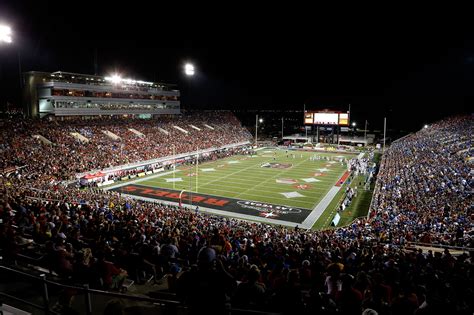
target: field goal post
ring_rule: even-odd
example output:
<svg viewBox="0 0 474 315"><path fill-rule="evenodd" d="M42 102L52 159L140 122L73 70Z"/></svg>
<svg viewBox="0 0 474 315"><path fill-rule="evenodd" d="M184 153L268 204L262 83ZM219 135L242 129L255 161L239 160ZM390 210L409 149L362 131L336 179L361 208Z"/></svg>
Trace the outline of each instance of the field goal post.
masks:
<svg viewBox="0 0 474 315"><path fill-rule="evenodd" d="M183 189L183 190L180 191L179 196L179 207L182 208L182 194L188 190ZM190 196L189 201L191 203L189 203L192 208L192 193L193 192L189 191L189 198Z"/></svg>

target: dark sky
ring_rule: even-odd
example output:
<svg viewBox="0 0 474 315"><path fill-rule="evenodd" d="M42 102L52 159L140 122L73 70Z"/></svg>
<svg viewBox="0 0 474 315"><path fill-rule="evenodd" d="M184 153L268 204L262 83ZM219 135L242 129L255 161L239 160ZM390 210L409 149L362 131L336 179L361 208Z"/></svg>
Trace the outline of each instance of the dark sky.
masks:
<svg viewBox="0 0 474 315"><path fill-rule="evenodd" d="M291 3L277 11L274 7L259 8L230 1L224 6L204 9L163 6L163 2L133 1L105 5L100 1L65 1L59 2L37 1L0 1L0 20L11 24L15 31L15 44L8 47L0 47L1 86L6 87L1 96L15 102L19 90L17 51L20 50L22 70L59 71L94 73L94 50L97 49L99 74L108 74L116 71L127 77L176 83L182 91L182 105L189 108L256 109L270 108L287 109L302 108L304 102L309 109L332 108L346 110L350 102L353 112L353 118L361 122L367 119L379 125L385 115L398 122L401 128L418 129L421 125L451 114L469 112L468 105L474 101L474 53L473 28L465 26L451 17L435 14L431 21L425 19L426 12L409 16L393 11L382 10L364 15L353 12L343 14L338 10L310 8L291 8ZM185 61L193 61L199 74L190 80L182 75L182 66Z"/></svg>

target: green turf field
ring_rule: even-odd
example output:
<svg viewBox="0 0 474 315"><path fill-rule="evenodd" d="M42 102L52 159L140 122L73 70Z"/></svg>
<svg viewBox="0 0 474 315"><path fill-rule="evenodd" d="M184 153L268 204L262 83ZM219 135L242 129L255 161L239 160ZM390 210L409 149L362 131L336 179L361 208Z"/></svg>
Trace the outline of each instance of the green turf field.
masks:
<svg viewBox="0 0 474 315"><path fill-rule="evenodd" d="M308 209L313 209L326 194L329 190L345 172L347 166L337 161L341 157L345 159L355 156L346 154L305 152L265 149L258 152L258 155L253 157L240 155L212 162L207 162L202 164L177 168L175 173L142 181L138 184L147 186L196 192L204 194L262 202ZM262 167L265 163L278 163L285 168ZM313 156L329 157L330 160L309 160ZM287 198L283 193L290 194ZM298 185L307 185L302 187Z"/></svg>

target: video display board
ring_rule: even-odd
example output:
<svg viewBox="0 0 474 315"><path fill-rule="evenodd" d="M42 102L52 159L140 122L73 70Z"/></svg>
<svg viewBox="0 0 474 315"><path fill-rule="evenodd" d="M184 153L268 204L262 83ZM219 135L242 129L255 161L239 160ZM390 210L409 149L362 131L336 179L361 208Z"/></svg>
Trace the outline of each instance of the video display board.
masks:
<svg viewBox="0 0 474 315"><path fill-rule="evenodd" d="M338 113L314 113L314 124L325 125L337 125L339 122L339 117Z"/></svg>
<svg viewBox="0 0 474 315"><path fill-rule="evenodd" d="M329 112L305 112L304 117L304 125L330 125L349 126L349 113Z"/></svg>

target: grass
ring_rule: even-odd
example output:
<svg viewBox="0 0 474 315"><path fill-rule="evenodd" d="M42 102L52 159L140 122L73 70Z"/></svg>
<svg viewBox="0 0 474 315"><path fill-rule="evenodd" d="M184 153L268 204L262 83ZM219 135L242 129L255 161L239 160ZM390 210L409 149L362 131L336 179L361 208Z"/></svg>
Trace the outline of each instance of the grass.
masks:
<svg viewBox="0 0 474 315"><path fill-rule="evenodd" d="M351 203L341 214L341 218L339 222L338 226L343 226L351 223L354 219L359 217L366 216L368 212L372 197L373 191L373 184L369 190L365 190L363 185L361 186L358 185L359 181L363 182L365 176L359 176L351 183L351 187L358 187L358 192L357 197L353 198Z"/></svg>
<svg viewBox="0 0 474 315"><path fill-rule="evenodd" d="M351 203L344 211L340 213L341 218L337 226L344 226L350 224L354 219L366 216L369 210L370 204L372 199L375 183L372 183L369 190L365 190L363 185L358 184L364 182L364 175L359 175L350 183L350 187L355 188L357 185L358 193L353 199ZM331 227L330 225L336 213L338 208L344 197L344 192L348 184L344 184L341 190L336 195L325 211L313 226L314 231ZM374 163L380 164L381 154L375 152L374 159Z"/></svg>
<svg viewBox="0 0 474 315"><path fill-rule="evenodd" d="M157 177L144 178L137 184L150 187L183 190L224 197L255 201L308 209L313 209L334 185L346 170L346 166L336 161L337 157L351 158L356 155L332 153L306 152L264 149L254 157L246 156L234 156L227 158L196 165L185 165L177 168L175 173ZM346 210L341 213L341 218L338 226L350 224L355 218L367 215L373 192L373 183L370 190L365 191L363 186L358 186L359 182L363 182L364 177L360 175L350 182L351 187L358 187L358 194ZM312 228L316 230L329 228L344 194L347 184L344 184ZM266 163L272 163L291 164L289 168L273 168L261 167ZM295 198L286 198L282 193L297 192L304 196ZM280 179L291 179L297 182L289 184L276 182ZM309 160L313 156L327 157L331 160ZM308 178L316 178L318 182L304 182ZM306 184L308 189L300 189L297 185ZM381 159L379 154L374 157L377 162ZM315 176L315 173L322 173L322 176ZM173 178L181 180L172 183Z"/></svg>
<svg viewBox="0 0 474 315"><path fill-rule="evenodd" d="M147 186L189 191L218 196L263 202L307 209L313 209L342 175L347 168L336 161L331 162L324 160L311 161L309 157L316 155L328 157L332 160L340 154L334 153L321 153L288 151L288 157L285 150L261 150L256 157L244 156L235 156L201 164L196 169L196 165L179 167L175 173L142 181L138 184ZM271 168L261 167L265 163L274 163L291 164L290 168ZM303 197L287 198L281 194L290 192L298 192ZM293 184L277 183L277 179L291 179L297 182ZM305 183L304 178L316 178L318 182ZM307 189L301 189L296 186L302 184L308 185ZM173 178L181 181L172 183ZM322 173L322 176L315 176L315 173ZM344 154L345 158L353 157Z"/></svg>
<svg viewBox="0 0 474 315"><path fill-rule="evenodd" d="M379 165L382 157L382 154L377 152L375 152L374 155L374 162L378 165Z"/></svg>
<svg viewBox="0 0 474 315"><path fill-rule="evenodd" d="M314 230L319 230L324 229L330 227L330 224L335 215L338 206L342 200L342 198L344 194L344 190L346 186L346 184L344 184L335 196L324 212L322 214L315 223L312 228Z"/></svg>

